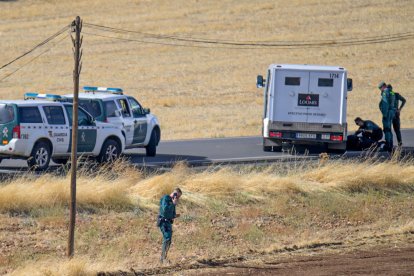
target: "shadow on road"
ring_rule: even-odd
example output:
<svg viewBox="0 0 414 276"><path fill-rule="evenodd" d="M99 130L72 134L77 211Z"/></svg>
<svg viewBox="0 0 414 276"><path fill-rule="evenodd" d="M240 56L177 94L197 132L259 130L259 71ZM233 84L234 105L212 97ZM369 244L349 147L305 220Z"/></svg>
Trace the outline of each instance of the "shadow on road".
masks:
<svg viewBox="0 0 414 276"><path fill-rule="evenodd" d="M170 164L174 164L181 161L183 162L192 163L198 162L200 163L209 162L208 158L204 156L190 155L168 154L158 154L154 157L148 157L143 154L128 154L124 156L133 164L136 165L141 165L139 166L146 165L150 166L152 165L156 166Z"/></svg>

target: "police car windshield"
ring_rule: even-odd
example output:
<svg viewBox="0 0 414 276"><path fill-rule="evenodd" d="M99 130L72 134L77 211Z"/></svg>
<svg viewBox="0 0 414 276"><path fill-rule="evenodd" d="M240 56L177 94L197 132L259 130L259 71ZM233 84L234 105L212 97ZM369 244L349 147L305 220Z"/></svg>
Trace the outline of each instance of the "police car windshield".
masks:
<svg viewBox="0 0 414 276"><path fill-rule="evenodd" d="M5 124L10 122L14 120L15 116L15 114L13 106L4 104L0 104L0 124Z"/></svg>
<svg viewBox="0 0 414 276"><path fill-rule="evenodd" d="M96 118L102 115L101 107L98 100L80 100L79 103L79 105L89 113L95 118Z"/></svg>

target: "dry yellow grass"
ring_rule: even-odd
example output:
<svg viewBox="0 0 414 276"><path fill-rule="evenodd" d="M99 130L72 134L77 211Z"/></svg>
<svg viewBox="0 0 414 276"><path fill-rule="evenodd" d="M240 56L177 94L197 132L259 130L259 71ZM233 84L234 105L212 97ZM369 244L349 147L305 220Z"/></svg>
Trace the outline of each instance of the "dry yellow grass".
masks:
<svg viewBox="0 0 414 276"><path fill-rule="evenodd" d="M93 175L82 170L77 181L77 196L78 208L83 209L87 209L127 210L131 208L133 204L125 191L139 180L141 176L140 172L120 161L113 166L108 165L100 168ZM38 209L51 208L63 208L69 206L70 200L70 189L69 191L70 175L62 177L47 175L43 175L39 177L29 175L18 179L9 184L0 186L0 211L12 213L29 213Z"/></svg>
<svg viewBox="0 0 414 276"><path fill-rule="evenodd" d="M170 172L143 178L141 172L137 171L124 161L119 161L112 168L104 167L91 174L86 172L82 173L78 180L78 203L80 208L92 208L122 210L140 202L157 203L157 200L179 186L185 191L185 200L197 204L201 204L209 198L228 199L239 193L243 193L253 198L263 198L273 194L294 193L330 192L347 193L377 191L388 192L412 192L414 188L414 166L411 160L400 162L393 160L386 162L374 162L370 160L359 163L354 161L324 161L317 166L299 162L294 168L284 169L282 164L278 164L268 167L264 170L249 169L238 171L226 168L215 171L194 172L183 164L179 164ZM34 209L43 208L67 207L69 200L69 185L70 175L63 177L44 175L40 177L22 177L0 187L0 212L20 212L24 213Z"/></svg>
<svg viewBox="0 0 414 276"><path fill-rule="evenodd" d="M94 31L85 27L84 62L81 85L98 85L122 87L130 94L135 96L146 106L159 116L163 130L163 138L215 137L259 134L261 129L262 93L254 87L256 74L264 74L269 63L287 63L339 65L346 67L354 81L355 90L349 95L348 120L358 116L380 122L380 115L377 104L378 96L377 83L382 80L392 83L396 91L402 92L409 102L402 114L402 127L414 127L414 108L412 104L414 93L412 86L414 62L413 40L379 44L329 48L244 50L188 48L136 43L95 37L85 33ZM116 6L110 0L92 1L44 1L21 0L0 3L0 31L2 51L0 64L4 64L73 20L78 14L87 22L153 33L233 40L303 41L325 39L340 39L406 32L413 29L414 6L411 1L381 0L371 0L362 2L331 0L258 1L212 1L182 0L167 2L161 0L132 2L125 0L117 1ZM72 91L72 60L69 40L68 39L0 84L0 98L20 99L24 91L38 91L63 94ZM0 78L27 62L26 58L17 64L0 71Z"/></svg>
<svg viewBox="0 0 414 276"><path fill-rule="evenodd" d="M185 192L177 211L183 215L176 222L174 244L171 256L173 262L189 262L202 258L212 258L245 254L249 252L265 252L334 241L347 243L380 235L397 235L414 232L412 196L414 192L414 166L412 160L399 161L395 159L384 163L369 160L365 162L324 160L319 163L298 163L287 167L284 163L266 167L245 167L197 172L181 164L168 173L145 176L120 161L111 169L104 168L101 175L81 173L78 189L79 208L76 239L76 254L79 259L69 263L65 259L67 231L67 207L69 187L69 177L41 177L37 179L17 179L0 187L0 242L3 246L0 250L0 273L11 272L20 275L32 270L40 274L59 275L87 275L95 271L135 268L149 268L157 265L160 234L154 224L159 198L178 185Z"/></svg>

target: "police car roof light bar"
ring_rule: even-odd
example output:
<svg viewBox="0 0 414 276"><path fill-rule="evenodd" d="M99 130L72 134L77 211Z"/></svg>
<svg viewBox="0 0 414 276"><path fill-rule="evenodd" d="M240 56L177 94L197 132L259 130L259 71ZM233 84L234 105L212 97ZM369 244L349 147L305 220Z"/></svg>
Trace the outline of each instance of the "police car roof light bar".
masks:
<svg viewBox="0 0 414 276"><path fill-rule="evenodd" d="M97 92L110 93L119 95L123 95L123 89L119 88L100 87L87 86L84 86L83 88L85 92L93 92L93 93Z"/></svg>
<svg viewBox="0 0 414 276"><path fill-rule="evenodd" d="M56 101L64 101L68 100L66 98L59 95L49 94L43 94L32 92L28 92L24 94L24 100L34 100L39 99L43 100Z"/></svg>

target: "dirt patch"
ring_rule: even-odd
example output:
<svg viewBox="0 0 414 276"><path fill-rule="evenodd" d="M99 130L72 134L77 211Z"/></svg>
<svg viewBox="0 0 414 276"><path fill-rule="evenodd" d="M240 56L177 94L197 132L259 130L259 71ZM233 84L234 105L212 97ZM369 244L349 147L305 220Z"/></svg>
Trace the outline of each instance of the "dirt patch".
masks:
<svg viewBox="0 0 414 276"><path fill-rule="evenodd" d="M251 252L244 255L224 258L210 259L199 259L191 262L185 261L176 263L172 265L159 266L147 269L140 270L132 268L128 271L101 272L97 275L109 275L113 276L124 275L202 275L206 276L215 275L357 275L413 275L414 267L414 250L413 233L409 232L404 234L365 237L345 243L321 244L317 246L309 246L279 249L271 252Z"/></svg>
<svg viewBox="0 0 414 276"><path fill-rule="evenodd" d="M367 251L361 251L345 254L336 254L300 257L295 257L285 260L276 260L273 262L267 262L255 265L246 265L240 264L226 265L226 267L204 269L196 271L188 272L181 275L201 275L205 276L214 275L353 275L357 274L366 275L412 275L414 268L414 247L408 248L396 248Z"/></svg>

